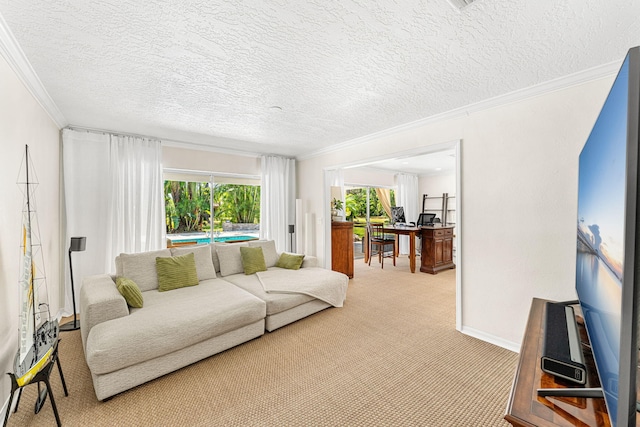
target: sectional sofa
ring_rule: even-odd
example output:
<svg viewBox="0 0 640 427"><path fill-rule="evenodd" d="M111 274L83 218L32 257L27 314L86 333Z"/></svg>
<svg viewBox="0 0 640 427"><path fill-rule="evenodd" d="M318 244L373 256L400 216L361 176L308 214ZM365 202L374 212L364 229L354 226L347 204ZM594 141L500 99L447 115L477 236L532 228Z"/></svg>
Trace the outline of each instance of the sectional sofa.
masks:
<svg viewBox="0 0 640 427"><path fill-rule="evenodd" d="M122 254L116 258L116 273L84 277L80 295L80 318L82 342L98 400L102 400L257 337L329 307L341 307L346 297L348 279L346 275L317 267L316 257L298 257L277 253L273 241L256 241L236 244L216 244L174 248L135 254ZM251 263L258 259L258 268Z"/></svg>

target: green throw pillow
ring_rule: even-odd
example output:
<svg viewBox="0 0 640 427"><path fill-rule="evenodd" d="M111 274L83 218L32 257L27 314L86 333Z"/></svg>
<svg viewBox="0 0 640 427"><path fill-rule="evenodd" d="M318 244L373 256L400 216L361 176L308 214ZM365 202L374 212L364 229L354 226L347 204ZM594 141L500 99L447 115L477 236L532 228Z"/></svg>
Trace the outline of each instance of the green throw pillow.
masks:
<svg viewBox="0 0 640 427"><path fill-rule="evenodd" d="M284 252L280 255L279 259L275 265L277 267L288 269L297 270L301 267L305 255L301 254L293 254Z"/></svg>
<svg viewBox="0 0 640 427"><path fill-rule="evenodd" d="M139 308L143 307L143 297L140 289L136 283L132 280L124 277L117 277L116 282L116 287L119 292L125 299L128 305L132 307Z"/></svg>
<svg viewBox="0 0 640 427"><path fill-rule="evenodd" d="M240 251L245 275L250 275L260 271L266 271L267 269L263 252L261 247L240 247Z"/></svg>
<svg viewBox="0 0 640 427"><path fill-rule="evenodd" d="M162 292L177 289L183 287L198 285L198 279L194 253L189 253L183 256L167 257L156 257L156 266L158 278L158 291Z"/></svg>

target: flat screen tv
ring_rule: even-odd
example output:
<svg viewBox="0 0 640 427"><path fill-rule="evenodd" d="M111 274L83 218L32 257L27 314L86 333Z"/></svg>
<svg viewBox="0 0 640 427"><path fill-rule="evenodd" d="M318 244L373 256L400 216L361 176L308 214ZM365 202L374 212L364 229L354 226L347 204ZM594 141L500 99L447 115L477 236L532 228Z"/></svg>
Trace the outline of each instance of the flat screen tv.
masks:
<svg viewBox="0 0 640 427"><path fill-rule="evenodd" d="M615 426L636 426L636 376L638 355L637 322L638 292L640 276L640 234L638 202L639 178L639 164L640 66L640 48L636 47L629 50L582 151L579 158L578 216L577 229L576 288L611 423Z"/></svg>

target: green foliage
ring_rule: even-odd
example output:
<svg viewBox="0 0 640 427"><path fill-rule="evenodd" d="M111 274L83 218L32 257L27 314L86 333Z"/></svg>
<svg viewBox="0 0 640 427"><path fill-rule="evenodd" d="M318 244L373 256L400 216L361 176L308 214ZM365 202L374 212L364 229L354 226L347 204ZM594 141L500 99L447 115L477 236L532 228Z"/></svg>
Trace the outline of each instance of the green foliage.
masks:
<svg viewBox="0 0 640 427"><path fill-rule="evenodd" d="M212 226L210 205L211 187L209 183L165 181L164 187L167 233L174 233L210 230ZM260 221L260 186L228 184L214 184L214 212L215 222L219 227L222 222L229 221L236 223L255 223Z"/></svg>
<svg viewBox="0 0 640 427"><path fill-rule="evenodd" d="M346 199L345 197L346 207L345 212L347 220L353 221L357 218L362 217L366 218L366 210L367 188L354 188L346 191ZM369 195L369 202L370 216L386 216L384 209L378 198L378 197L374 188L370 188ZM391 205L395 205L395 195L393 190L391 190Z"/></svg>
<svg viewBox="0 0 640 427"><path fill-rule="evenodd" d="M260 187L252 185L222 184L215 184L214 189L214 202L216 206L215 213L215 219L223 222L227 220L236 223L256 223L260 221Z"/></svg>
<svg viewBox="0 0 640 427"><path fill-rule="evenodd" d="M208 226L211 217L210 204L210 187L208 183L165 181L164 187L167 233L198 231L202 231L203 226Z"/></svg>

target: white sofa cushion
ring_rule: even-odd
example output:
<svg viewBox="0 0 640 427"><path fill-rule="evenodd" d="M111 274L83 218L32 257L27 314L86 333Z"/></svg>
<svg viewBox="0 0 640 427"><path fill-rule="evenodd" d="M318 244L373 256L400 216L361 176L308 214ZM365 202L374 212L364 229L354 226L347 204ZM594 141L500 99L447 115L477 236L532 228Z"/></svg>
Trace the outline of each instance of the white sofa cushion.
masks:
<svg viewBox="0 0 640 427"><path fill-rule="evenodd" d="M244 272L240 250L241 246L248 247L247 243L224 244L216 244L215 246L220 265L220 275L223 277Z"/></svg>
<svg viewBox="0 0 640 427"><path fill-rule="evenodd" d="M108 373L171 353L211 338L240 328L260 320L266 316L266 302L222 279L203 280L198 286L176 289L169 292L148 291L143 293L145 303L143 308L130 310L130 315L99 324L93 327L89 333L86 346L86 359L93 375Z"/></svg>
<svg viewBox="0 0 640 427"><path fill-rule="evenodd" d="M212 260L216 274L220 272L220 262L217 253L216 246L217 248L217 243L211 243L210 245L209 243L211 254Z"/></svg>
<svg viewBox="0 0 640 427"><path fill-rule="evenodd" d="M216 273L211 254L211 245L205 245L189 246L183 247L171 248L171 252L172 256L181 256L190 253L194 253L196 267L198 279L200 281L216 278Z"/></svg>
<svg viewBox="0 0 640 427"><path fill-rule="evenodd" d="M226 280L254 295L262 300L266 301L266 314L271 315L276 314L313 300L315 299L308 295L297 293L266 293L259 279L256 275L233 274L224 278Z"/></svg>
<svg viewBox="0 0 640 427"><path fill-rule="evenodd" d="M156 289L158 288L158 282L156 266L156 257L171 257L171 252L168 248L163 250L139 253L129 254L122 253L115 259L116 267L116 277L124 277L133 280L143 292Z"/></svg>
<svg viewBox="0 0 640 427"><path fill-rule="evenodd" d="M276 250L275 241L271 240L260 240L256 241L252 241L248 242L248 247L260 247L262 248L266 266L267 268L274 267L278 260L279 256Z"/></svg>

